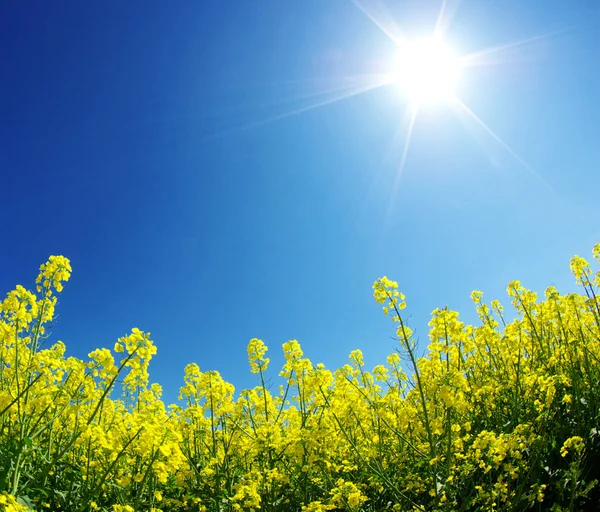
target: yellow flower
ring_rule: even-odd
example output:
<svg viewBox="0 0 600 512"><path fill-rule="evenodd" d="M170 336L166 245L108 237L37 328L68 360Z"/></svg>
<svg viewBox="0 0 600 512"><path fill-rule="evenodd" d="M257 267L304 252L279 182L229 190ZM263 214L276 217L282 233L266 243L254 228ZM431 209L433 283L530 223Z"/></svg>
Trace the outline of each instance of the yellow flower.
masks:
<svg viewBox="0 0 600 512"><path fill-rule="evenodd" d="M267 369L270 359L264 357L268 349L268 348L261 339L254 338L250 340L247 350L249 362L250 364L252 373L258 373Z"/></svg>
<svg viewBox="0 0 600 512"><path fill-rule="evenodd" d="M29 507L19 504L16 498L12 495L5 491L0 494L0 509L4 512L25 512L29 510Z"/></svg>
<svg viewBox="0 0 600 512"><path fill-rule="evenodd" d="M581 284L584 277L590 273L590 269L589 264L585 259L576 255L571 259L570 266L571 270L577 281L577 283Z"/></svg>
<svg viewBox="0 0 600 512"><path fill-rule="evenodd" d="M575 451L576 453L580 454L585 451L585 444L583 438L579 436L572 436L565 441L560 451L562 457L566 457L571 449Z"/></svg>

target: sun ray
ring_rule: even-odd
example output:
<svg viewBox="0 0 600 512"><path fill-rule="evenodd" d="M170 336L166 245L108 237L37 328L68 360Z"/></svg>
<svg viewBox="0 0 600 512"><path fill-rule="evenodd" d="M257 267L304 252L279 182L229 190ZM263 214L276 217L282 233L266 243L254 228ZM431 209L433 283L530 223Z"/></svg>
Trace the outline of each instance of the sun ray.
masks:
<svg viewBox="0 0 600 512"><path fill-rule="evenodd" d="M328 77L309 80L300 80L277 83L259 84L245 87L277 88L281 91L289 90L291 86L304 86L305 89L322 83L327 86L310 92L300 91L298 93L279 97L260 102L254 101L232 103L217 107L212 110L208 107L199 108L186 108L184 112L179 109L173 112L165 111L159 113L150 118L151 123L169 123L206 116L217 122L228 116L237 115L250 115L258 110L265 109L285 108L291 105L309 101L337 94L344 94L361 83L371 83L375 80L382 80L381 75L361 74L362 75L347 76L336 79L336 84L331 86L332 78ZM231 90L235 90L235 83Z"/></svg>
<svg viewBox="0 0 600 512"><path fill-rule="evenodd" d="M404 138L404 142L399 166L395 175L393 185L391 191L387 214L390 216L392 209L393 201L397 194L404 171L409 150L417 117L418 116L419 108L418 104L414 104L410 106L410 111L407 130Z"/></svg>
<svg viewBox="0 0 600 512"><path fill-rule="evenodd" d="M406 41L406 37L401 33L393 19L391 17L387 20L387 24L391 26L395 30L392 30L386 26L386 25L376 18L374 14L367 9L359 0L352 0L355 6L364 14L385 34L397 45L401 45Z"/></svg>
<svg viewBox="0 0 600 512"><path fill-rule="evenodd" d="M458 1L456 1L451 10L448 6L448 0L442 0L440 11L438 15L434 31L434 37L444 38L445 33L447 28L450 23L454 13L458 6Z"/></svg>
<svg viewBox="0 0 600 512"><path fill-rule="evenodd" d="M552 192L555 193L555 190L526 162L506 143L479 117L463 102L458 98L456 98L454 104L456 106L464 113L465 113L482 128L489 135L499 144L516 160L530 173Z"/></svg>
<svg viewBox="0 0 600 512"><path fill-rule="evenodd" d="M534 36L509 43L493 46L492 47L465 55L461 59L462 65L466 67L474 67L488 64L487 59L492 55L535 43L567 32L570 29L562 29Z"/></svg>
<svg viewBox="0 0 600 512"><path fill-rule="evenodd" d="M440 11L438 15L434 31L434 37L439 37L439 38L443 37L445 26L444 21L444 17L447 6L447 0L442 0Z"/></svg>
<svg viewBox="0 0 600 512"><path fill-rule="evenodd" d="M320 101L314 102L308 105L271 116L266 119L253 122L240 126L218 132L211 135L206 140L227 136L251 129L260 127L303 113L363 94L389 84L391 79L388 74L372 76L368 84L361 86L352 85L341 89L338 94Z"/></svg>
<svg viewBox="0 0 600 512"><path fill-rule="evenodd" d="M357 88L357 84L364 83L371 84L375 82L381 82L383 86L385 80L391 81L391 78L384 77L382 75L362 74L364 75L345 76L340 79L345 83L342 85L337 85L315 91L302 93L295 95L272 100L258 105L255 103L251 103L241 108L250 108L283 107L293 103L297 103L309 100L316 100L321 97L342 94ZM311 83L311 81L300 81L287 82L283 85L298 85L305 86ZM331 82L331 78L325 78L321 79L316 79L312 81L313 83L319 81L327 81Z"/></svg>
<svg viewBox="0 0 600 512"><path fill-rule="evenodd" d="M396 177L394 183L393 189L393 193L395 193L399 185L400 180L402 176L406 162L407 157L409 150L415 123L418 114L419 108L418 104L411 107L411 112L406 136L404 141L402 157L400 163Z"/></svg>

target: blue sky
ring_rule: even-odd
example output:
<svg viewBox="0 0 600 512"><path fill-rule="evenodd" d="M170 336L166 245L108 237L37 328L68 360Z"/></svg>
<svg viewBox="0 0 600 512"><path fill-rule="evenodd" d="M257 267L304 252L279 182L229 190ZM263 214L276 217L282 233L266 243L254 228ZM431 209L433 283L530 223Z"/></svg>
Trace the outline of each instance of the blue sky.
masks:
<svg viewBox="0 0 600 512"><path fill-rule="evenodd" d="M175 400L186 363L197 362L203 370L217 369L239 389L257 384L246 361L246 343L255 336L269 344L273 366L281 365L280 345L297 338L310 358L334 368L344 364L351 349L362 348L368 366L379 364L394 349L393 326L372 299L371 284L384 274L398 281L408 300L409 322L425 344L429 312L440 305L458 309L466 321L474 320L469 291L483 289L488 299L505 297L506 283L517 278L538 292L551 283L566 291L574 289L567 264L574 253L590 257L592 245L600 240L599 214L600 68L600 8L595 1L449 1L447 40L463 55L538 36L528 43L487 54L481 65L464 71L459 90L460 98L526 165L474 121L444 104L426 109L418 116L399 185L395 187L403 152L408 104L394 85L332 103L341 88L354 85L351 78L386 71L396 46L353 2L336 0L205 2L4 2L0 7L1 88L0 207L2 234L0 286L4 294L18 283L32 288L38 266L54 253L70 257L74 273L61 297L53 339L65 341L70 355L83 357L95 347L110 346L134 326L151 332L159 350L151 369L152 379L163 384L167 401ZM364 2L365 9L380 16L382 4L401 31L411 37L432 32L441 2Z"/></svg>

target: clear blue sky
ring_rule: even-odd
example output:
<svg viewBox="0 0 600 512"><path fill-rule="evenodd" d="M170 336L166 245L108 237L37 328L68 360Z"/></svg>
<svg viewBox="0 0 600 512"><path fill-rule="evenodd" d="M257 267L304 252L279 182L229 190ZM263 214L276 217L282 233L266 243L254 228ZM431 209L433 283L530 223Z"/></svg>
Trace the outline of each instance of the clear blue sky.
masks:
<svg viewBox="0 0 600 512"><path fill-rule="evenodd" d="M533 42L489 54L483 66L469 69L462 78L459 97L540 177L534 175L474 121L445 106L431 108L418 117L400 184L395 191L408 103L392 85L290 116L284 115L333 98L349 77L382 71L394 51L394 43L352 2L339 0L203 1L187 2L3 2L0 6L1 89L0 216L2 223L0 288L4 294L18 283L31 287L39 266L51 253L70 257L74 273L61 297L53 339L66 342L69 354L83 357L95 347L108 346L135 326L151 332L160 352L152 362L152 378L164 386L167 401L175 399L186 363L197 362L203 370L216 369L239 388L256 385L246 360L246 343L255 336L269 344L273 365L280 366L282 342L296 337L312 360L333 368L344 364L351 349L362 348L369 366L381 363L394 348L393 327L372 299L371 283L382 274L398 280L408 299L409 321L425 343L429 312L447 304L473 321L470 290L483 289L488 299L505 297L506 283L516 277L539 292L550 284L572 290L567 260L576 252L587 257L599 240L600 102L600 7L596 1L522 0L448 2L453 14L446 37L461 55L541 35ZM430 34L441 2L383 2L406 35Z"/></svg>

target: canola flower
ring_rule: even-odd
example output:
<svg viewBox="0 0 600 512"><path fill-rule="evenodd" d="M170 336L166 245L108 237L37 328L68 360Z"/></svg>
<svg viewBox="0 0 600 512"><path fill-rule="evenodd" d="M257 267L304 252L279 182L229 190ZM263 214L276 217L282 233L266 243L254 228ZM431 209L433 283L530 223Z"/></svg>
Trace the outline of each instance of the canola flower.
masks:
<svg viewBox="0 0 600 512"><path fill-rule="evenodd" d="M283 343L285 363L279 372L282 384L275 392L267 385L269 368L268 346L256 337L248 343L249 370L257 376L257 387L237 393L215 370L203 371L193 362L185 368L179 405L164 405L161 387L150 380L149 365L157 350L148 333L136 328L108 348L95 349L83 360L66 356L66 346L60 341L46 346L59 295L72 272L69 259L53 255L40 269L34 292L19 285L0 303L0 512L42 511L161 512L172 511L397 511L595 510L599 501L600 418L600 274L578 255L571 260L571 269L582 292L563 295L550 286L541 299L516 280L506 290L517 315L510 322L500 301L485 302L481 291L471 294L479 319L478 325L464 325L457 312L438 308L431 315L428 351L418 358L417 341L403 314L408 303L395 282L384 276L373 283L373 297L393 323L399 348L369 371L359 348L350 354L348 364L332 371L307 359L297 339ZM592 251L600 263L600 243Z"/></svg>

